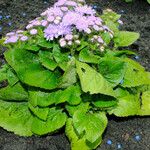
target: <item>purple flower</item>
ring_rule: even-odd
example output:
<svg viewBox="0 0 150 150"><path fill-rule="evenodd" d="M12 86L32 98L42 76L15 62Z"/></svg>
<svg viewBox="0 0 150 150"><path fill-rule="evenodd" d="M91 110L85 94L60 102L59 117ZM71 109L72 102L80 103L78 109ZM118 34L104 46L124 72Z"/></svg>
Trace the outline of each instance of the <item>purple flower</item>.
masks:
<svg viewBox="0 0 150 150"><path fill-rule="evenodd" d="M100 29L101 28L97 25L93 25L94 30L99 31Z"/></svg>
<svg viewBox="0 0 150 150"><path fill-rule="evenodd" d="M41 23L41 25L45 27L46 26L48 25L48 21L44 20L42 20Z"/></svg>
<svg viewBox="0 0 150 150"><path fill-rule="evenodd" d="M30 29L30 34L33 35L37 34L38 31L36 29L32 29L31 31Z"/></svg>
<svg viewBox="0 0 150 150"><path fill-rule="evenodd" d="M22 41L24 41L28 40L28 37L27 36L23 36L19 39Z"/></svg>
<svg viewBox="0 0 150 150"><path fill-rule="evenodd" d="M77 6L77 3L73 1L67 1L66 0L65 5L72 6Z"/></svg>
<svg viewBox="0 0 150 150"><path fill-rule="evenodd" d="M64 5L67 0L60 0L53 5L55 6L60 6Z"/></svg>
<svg viewBox="0 0 150 150"><path fill-rule="evenodd" d="M70 25L74 25L78 22L79 18L83 17L79 14L75 12L71 11L70 11L63 17L62 22L62 24L66 26Z"/></svg>
<svg viewBox="0 0 150 150"><path fill-rule="evenodd" d="M47 16L49 16L54 15L55 17L58 16L62 17L63 15L63 13L59 7L50 7L52 8L48 8L47 11Z"/></svg>
<svg viewBox="0 0 150 150"><path fill-rule="evenodd" d="M55 16L50 16L46 19L48 20L46 21L53 22L55 18L53 17Z"/></svg>
<svg viewBox="0 0 150 150"><path fill-rule="evenodd" d="M37 26L41 25L41 22L37 20L33 21L32 24L33 26Z"/></svg>
<svg viewBox="0 0 150 150"><path fill-rule="evenodd" d="M6 36L10 36L15 35L15 32L10 32L6 34Z"/></svg>
<svg viewBox="0 0 150 150"><path fill-rule="evenodd" d="M58 25L50 24L44 31L44 36L45 36L47 40L53 40L53 38L58 38L59 36L68 35L66 34L71 34L71 27L69 26Z"/></svg>
<svg viewBox="0 0 150 150"><path fill-rule="evenodd" d="M25 31L21 30L17 30L16 33L23 33Z"/></svg>
<svg viewBox="0 0 150 150"><path fill-rule="evenodd" d="M11 38L6 39L5 43L4 41L5 44L12 43L16 43L18 40L18 36L14 35L14 36L9 37Z"/></svg>
<svg viewBox="0 0 150 150"><path fill-rule="evenodd" d="M31 24L27 25L26 28L27 30L33 27L33 25Z"/></svg>
<svg viewBox="0 0 150 150"><path fill-rule="evenodd" d="M76 23L76 28L80 31L86 31L89 27L88 21L87 21L86 17L83 17L79 18L79 19Z"/></svg>
<svg viewBox="0 0 150 150"><path fill-rule="evenodd" d="M103 39L99 36L97 40L99 43L104 43Z"/></svg>
<svg viewBox="0 0 150 150"><path fill-rule="evenodd" d="M92 9L92 7L85 5L84 6L80 6L75 8L75 11L82 14L93 15L96 13L94 9Z"/></svg>
<svg viewBox="0 0 150 150"><path fill-rule="evenodd" d="M68 7L61 7L61 10L65 12L68 11Z"/></svg>

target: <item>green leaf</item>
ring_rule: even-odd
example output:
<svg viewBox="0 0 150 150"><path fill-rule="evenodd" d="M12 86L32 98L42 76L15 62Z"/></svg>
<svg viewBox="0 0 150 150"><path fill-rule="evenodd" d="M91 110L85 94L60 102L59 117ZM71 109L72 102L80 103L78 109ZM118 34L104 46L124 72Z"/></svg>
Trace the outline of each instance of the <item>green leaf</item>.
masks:
<svg viewBox="0 0 150 150"><path fill-rule="evenodd" d="M55 60L58 64L58 65L61 69L65 71L67 68L67 64L69 60L68 55L68 53L61 53L60 48L58 45L54 45L53 48L53 56Z"/></svg>
<svg viewBox="0 0 150 150"><path fill-rule="evenodd" d="M39 37L41 38L38 38L37 45L39 45L40 46L48 49L53 48L53 43L50 43L50 41L45 41L47 40L43 37Z"/></svg>
<svg viewBox="0 0 150 150"><path fill-rule="evenodd" d="M48 51L40 51L39 53L39 57L40 61L44 67L47 67L45 68L49 69L53 71L57 66L57 64L53 59L52 53Z"/></svg>
<svg viewBox="0 0 150 150"><path fill-rule="evenodd" d="M25 50L17 49L13 49L5 52L5 57L10 66L14 69L17 74L18 78L24 83L28 84L28 85L42 88L47 89L53 89L57 87L59 80L58 81L59 75L54 72L49 71L44 69L40 63L39 62L37 55L34 54Z"/></svg>
<svg viewBox="0 0 150 150"><path fill-rule="evenodd" d="M35 51L36 52L40 50L40 47L36 46L38 45L32 44L26 44L22 47L25 49L31 51Z"/></svg>
<svg viewBox="0 0 150 150"><path fill-rule="evenodd" d="M86 63L82 63L78 61L76 61L77 72L79 76L82 89L85 92L90 92L90 94L95 94L99 93L112 96L115 96L114 92L111 86L107 80L105 80L101 74L96 71L88 65Z"/></svg>
<svg viewBox="0 0 150 150"><path fill-rule="evenodd" d="M9 85L12 86L18 82L19 81L17 77L12 68L11 69L8 65L4 65L4 67L3 65L0 71L0 82L4 80L8 80Z"/></svg>
<svg viewBox="0 0 150 150"><path fill-rule="evenodd" d="M150 0L148 0L147 1L150 5Z"/></svg>
<svg viewBox="0 0 150 150"><path fill-rule="evenodd" d="M114 51L114 56L119 57L123 55L136 55L136 53L132 51L128 50L117 50L119 51Z"/></svg>
<svg viewBox="0 0 150 150"><path fill-rule="evenodd" d="M88 113L87 114L81 111L77 111L77 113L76 111L73 117L73 125L75 129L80 136L83 135L85 135L85 137L89 142L93 143L101 137L107 125L107 119L105 113L96 113L92 114Z"/></svg>
<svg viewBox="0 0 150 150"><path fill-rule="evenodd" d="M30 136L32 135L31 126L33 118L29 110L28 109L27 103L23 103L9 102L1 101L0 99L0 126L9 131L11 131L21 136Z"/></svg>
<svg viewBox="0 0 150 150"><path fill-rule="evenodd" d="M94 104L94 105L99 108L106 108L113 107L117 105L117 101L97 101L92 103Z"/></svg>
<svg viewBox="0 0 150 150"><path fill-rule="evenodd" d="M0 82L7 79L7 75L8 65L3 65L0 70Z"/></svg>
<svg viewBox="0 0 150 150"><path fill-rule="evenodd" d="M32 105L35 106L45 107L49 106L53 104L58 104L62 103L67 102L71 105L78 105L81 101L80 95L81 95L80 87L78 86L71 86L66 89L62 91L63 90L59 90L55 92L47 93L49 92L34 91L30 91L29 94L29 98Z"/></svg>
<svg viewBox="0 0 150 150"><path fill-rule="evenodd" d="M71 143L71 150L78 150L82 148L82 150L91 150L91 148L89 148L86 144L86 139L84 138L79 139L79 137L77 136L73 127L72 119L67 119L65 131L66 135Z"/></svg>
<svg viewBox="0 0 150 150"><path fill-rule="evenodd" d="M119 25L115 23L111 20L108 20L105 22L107 27L109 27L109 29L115 33L115 36L119 31L118 26Z"/></svg>
<svg viewBox="0 0 150 150"><path fill-rule="evenodd" d="M134 61L130 59L127 58L123 60L126 62L126 69L124 79L122 84L120 84L124 87L134 87L146 84L150 84L150 77L148 72L145 72L144 67L141 66L141 65Z"/></svg>
<svg viewBox="0 0 150 150"><path fill-rule="evenodd" d="M142 93L141 101L142 103L141 108L138 113L138 115L143 115L141 116L145 115L143 116L148 115L149 117L150 113L150 91L146 91Z"/></svg>
<svg viewBox="0 0 150 150"><path fill-rule="evenodd" d="M105 21L112 20L110 21L116 22L120 19L121 15L116 13L117 12L112 11L111 9L111 12L109 8L109 10L107 9L103 11L103 15L100 17Z"/></svg>
<svg viewBox="0 0 150 150"><path fill-rule="evenodd" d="M81 111L86 113L88 111L89 107L89 102L84 102L86 103L82 102L80 104L75 106L71 105L66 105L66 109L71 117L72 116L73 116L76 111Z"/></svg>
<svg viewBox="0 0 150 150"><path fill-rule="evenodd" d="M52 132L56 131L61 128L65 125L66 119L67 118L66 114L61 111L61 110L54 108L50 108L49 111L49 113L46 121L43 121L36 117L33 118L32 128L32 132L38 135L43 135L48 133L52 133Z"/></svg>
<svg viewBox="0 0 150 150"><path fill-rule="evenodd" d="M78 105L81 101L80 94L81 96L81 91L79 86L69 86L68 88L61 92L57 100L56 104L58 104L66 101L71 105Z"/></svg>
<svg viewBox="0 0 150 150"><path fill-rule="evenodd" d="M28 98L28 94L25 90L20 83L18 83L13 86L9 86L9 85L6 87L0 89L0 99L6 100L9 101L26 101Z"/></svg>
<svg viewBox="0 0 150 150"><path fill-rule="evenodd" d="M140 108L140 105L139 94L135 95L129 94L123 97L119 98L118 99L118 106L109 111L109 114L113 114L119 117L124 117L137 115L138 112Z"/></svg>
<svg viewBox="0 0 150 150"><path fill-rule="evenodd" d="M99 71L107 81L108 81L114 86L118 85L123 78L125 73L125 62L124 62L119 58L115 57L111 57L105 58L105 57L101 59L99 65L98 64L99 70Z"/></svg>
<svg viewBox="0 0 150 150"><path fill-rule="evenodd" d="M102 109L113 107L117 105L117 101L114 97L102 95L100 94L96 94L98 95L93 95L92 100L93 98L93 102L92 102L94 105L95 106Z"/></svg>
<svg viewBox="0 0 150 150"><path fill-rule="evenodd" d="M78 137L78 134L77 136L75 129L74 131L73 122L71 118L69 118L66 123L66 125L65 132L68 138L71 143L71 149L74 150L78 150L82 148L82 150L90 150L95 149L99 144L100 146L101 140L102 142L102 137L99 138L96 142L92 143L89 142L89 140L88 142L84 136L82 138Z"/></svg>
<svg viewBox="0 0 150 150"><path fill-rule="evenodd" d="M109 33L107 32L103 32L101 35L102 38L104 42L108 45L110 43L111 39L111 37Z"/></svg>
<svg viewBox="0 0 150 150"><path fill-rule="evenodd" d="M89 43L83 40L81 40L81 43L79 47L78 46L76 50L79 51L83 49L89 45Z"/></svg>
<svg viewBox="0 0 150 150"><path fill-rule="evenodd" d="M32 106L33 105L29 103L28 106L29 108L35 116L36 116L40 119L46 121L49 111L49 108L48 107L44 108L39 108L37 105L36 107Z"/></svg>
<svg viewBox="0 0 150 150"><path fill-rule="evenodd" d="M19 80L15 73L14 72L12 68L10 68L9 70L8 68L7 75L7 79L10 86L12 86L16 84Z"/></svg>
<svg viewBox="0 0 150 150"><path fill-rule="evenodd" d="M124 31L120 31L115 37L114 40L115 44L117 47L121 47L128 46L134 43L139 37L139 33L133 32Z"/></svg>
<svg viewBox="0 0 150 150"><path fill-rule="evenodd" d="M100 58L99 56L95 55L86 48L84 48L81 52L80 50L79 56L79 60L83 62L92 63L98 63Z"/></svg>
<svg viewBox="0 0 150 150"><path fill-rule="evenodd" d="M76 76L77 76L76 70L75 66L76 68L75 63L75 59L73 58L72 57L71 61L68 62L67 67L65 72L60 80L60 85L58 87L62 88L66 88L72 85L77 82L77 80Z"/></svg>

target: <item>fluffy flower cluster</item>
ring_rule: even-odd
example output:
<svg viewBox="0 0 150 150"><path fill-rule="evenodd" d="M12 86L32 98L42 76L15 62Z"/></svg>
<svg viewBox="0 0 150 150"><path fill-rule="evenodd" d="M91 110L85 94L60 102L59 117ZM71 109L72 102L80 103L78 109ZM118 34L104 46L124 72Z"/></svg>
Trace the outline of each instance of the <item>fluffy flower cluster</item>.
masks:
<svg viewBox="0 0 150 150"><path fill-rule="evenodd" d="M4 43L6 44L11 43L15 43L19 40L24 41L28 40L28 37L23 34L25 32L22 30L17 30L19 31L7 33L6 35L6 39Z"/></svg>
<svg viewBox="0 0 150 150"><path fill-rule="evenodd" d="M73 41L77 44L81 43L80 42L79 40L70 40L69 41L64 37L69 37L67 36L73 37L76 33L80 34L80 32L84 33L88 35L92 33L92 34L96 34L98 32L96 31L105 32L109 32L110 36L113 37L113 33L107 26L103 25L103 21L100 17L96 16L96 11L86 4L84 0L59 0L59 1L55 3L53 7L49 8L44 12L41 15L41 16L29 22L29 23L26 27L26 29L30 31L28 32L32 35L36 35L38 33L37 28L39 26L44 28L44 37L48 40L53 40L56 38L60 38L64 40L59 40L61 46L69 45L73 45L72 44ZM18 41L19 39L23 41L27 40L29 38L24 36L17 33L15 33L15 34L7 36L5 43L14 43ZM102 42L98 42L102 44L104 43Z"/></svg>

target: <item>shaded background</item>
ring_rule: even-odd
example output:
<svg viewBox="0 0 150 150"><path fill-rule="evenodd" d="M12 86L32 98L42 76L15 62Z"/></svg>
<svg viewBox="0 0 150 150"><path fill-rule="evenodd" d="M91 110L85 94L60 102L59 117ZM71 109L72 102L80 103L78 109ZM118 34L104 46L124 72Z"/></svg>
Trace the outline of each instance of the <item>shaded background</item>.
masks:
<svg viewBox="0 0 150 150"><path fill-rule="evenodd" d="M140 39L129 48L133 50L139 54L132 59L134 59L139 62L146 67L146 70L150 71L150 5L144 0L137 0L133 3L128 4L120 0L86 0L86 2L94 8L101 13L103 9L110 8L122 15L122 19L124 23L122 30L135 31L140 33L141 35ZM109 117L109 122L108 127L104 135L104 139L101 146L96 150L113 150L117 149L128 150L150 150L150 117L143 117L119 118ZM40 15L40 13L53 4L57 0L0 0L0 37L4 36L6 33L16 29L24 29L28 22L29 21ZM0 150L70 150L70 146L68 141L64 134L63 135L64 130L62 129L59 133L52 136L48 135L43 137L38 137L34 136L29 138L24 137L20 137L6 131L0 128ZM0 48L0 62L3 62L3 53L4 49Z"/></svg>

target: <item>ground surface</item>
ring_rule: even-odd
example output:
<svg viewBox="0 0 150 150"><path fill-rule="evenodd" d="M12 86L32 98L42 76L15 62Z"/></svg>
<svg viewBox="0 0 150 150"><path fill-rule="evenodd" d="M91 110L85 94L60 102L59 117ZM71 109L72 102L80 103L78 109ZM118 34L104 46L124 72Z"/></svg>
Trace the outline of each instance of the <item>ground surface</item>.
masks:
<svg viewBox="0 0 150 150"><path fill-rule="evenodd" d="M136 57L138 61L146 67L146 69L150 71L150 5L146 4L146 0L136 0L136 3L131 4L127 4L120 0L87 0L90 5L95 5L97 10L100 11L105 8L110 8L121 14L122 14L122 19L124 23L123 29L131 31L136 31L141 33L141 37L131 48L138 53L139 57ZM111 117L109 122L107 130L104 136L104 140L101 146L96 150L113 150L117 149L130 150L150 150L150 117L140 118L135 117L126 119L117 119ZM54 3L55 0L21 0L0 0L0 37L8 32L19 28L21 29L27 24L28 20L31 20L38 16L41 12ZM69 144L62 130L60 134L56 134L52 136L48 135L44 137L34 137L26 138L17 136L2 129L0 129L0 150L70 150ZM1 62L4 56L0 55L0 60Z"/></svg>

